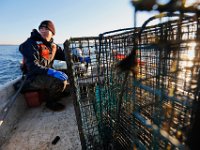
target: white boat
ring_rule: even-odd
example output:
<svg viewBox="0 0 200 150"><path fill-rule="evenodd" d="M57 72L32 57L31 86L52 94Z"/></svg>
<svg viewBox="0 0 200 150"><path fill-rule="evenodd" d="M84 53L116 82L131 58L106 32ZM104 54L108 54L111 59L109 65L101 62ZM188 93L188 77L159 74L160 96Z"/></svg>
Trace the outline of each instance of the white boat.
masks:
<svg viewBox="0 0 200 150"><path fill-rule="evenodd" d="M70 96L62 98L60 102L66 105L65 110L58 112L54 112L46 108L43 103L38 107L31 108L27 107L27 105L23 95L22 94L18 94L15 100L4 119L1 119L0 132L0 149L3 150L47 150L51 149L56 150L80 150L81 146L77 124L72 98ZM0 112L4 109L7 111L6 105L11 101L13 96L16 92L13 87L13 84L19 80L19 78L15 80L8 83L0 88ZM58 141L52 144L52 142L57 136L59 137Z"/></svg>

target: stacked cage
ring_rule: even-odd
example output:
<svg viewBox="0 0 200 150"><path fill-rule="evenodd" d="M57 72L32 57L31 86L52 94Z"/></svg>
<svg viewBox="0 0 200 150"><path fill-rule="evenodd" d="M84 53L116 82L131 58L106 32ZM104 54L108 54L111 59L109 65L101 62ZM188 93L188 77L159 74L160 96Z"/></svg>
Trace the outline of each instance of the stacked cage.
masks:
<svg viewBox="0 0 200 150"><path fill-rule="evenodd" d="M101 97L99 107L97 108L100 112L99 118L102 136L103 139L110 137L108 143L115 149L183 149L186 145L189 130L192 126L192 114L194 109L193 105L197 98L200 59L199 52L199 42L198 35L199 31L197 17L181 16L181 18L176 20L172 20L152 26L146 27L147 22L162 16L157 16L149 19L140 29L132 31L132 34L128 35L127 32L120 35L113 35L105 34L100 40L100 48L99 53L105 61L105 66L107 67L104 71L104 81L101 85L99 97ZM128 59L133 62L128 72L123 73L116 67L119 62L113 58L118 58L122 59L132 51L132 59ZM130 65L128 63L122 65Z"/></svg>
<svg viewBox="0 0 200 150"><path fill-rule="evenodd" d="M107 147L112 147L112 142L110 145L109 137L111 134L106 132L112 132L112 128L110 128L109 118L110 120L113 116L113 120L116 116L111 114L116 113L116 100L115 98L120 89L116 86L120 83L115 83L115 79L118 80L117 77L116 72L114 71L116 63L123 59L130 51L130 48L124 51L125 46L124 44L132 41L133 28L129 28L110 32L110 34L117 34L116 38L112 39L111 35L110 38L105 40L101 34L99 37L88 37L72 38L64 43L65 51L66 49L67 61L70 82L72 87L72 94L74 98L74 102L76 114L79 130L80 137L83 149L107 149ZM104 85L111 85L113 88L109 96L109 86ZM110 76L115 76L112 81L108 81L113 78ZM103 39L104 44L100 43ZM117 89L113 89L115 85ZM110 51L111 47L113 49ZM109 104L106 102L108 100Z"/></svg>
<svg viewBox="0 0 200 150"><path fill-rule="evenodd" d="M132 108L132 104L133 104L131 100L132 90L131 80L127 83L124 76L117 67L117 64L122 60L132 51L134 38L137 32L138 32L136 28L129 28L125 29L117 30L100 34L99 39L99 53L98 57L100 69L100 73L103 79L99 84L96 91L96 103L95 108L97 117L99 124L99 130L103 143L104 149L117 149L115 148L121 149L124 143L129 143L129 138L127 135L133 134L129 132L130 123L129 116L123 116L120 118L124 120L120 124L119 120L120 116L120 112L125 112L130 113ZM126 96L122 104L121 102L122 96ZM120 105L125 105L127 106L125 110ZM120 140L120 144L118 143ZM125 95L122 94L125 93Z"/></svg>
<svg viewBox="0 0 200 150"><path fill-rule="evenodd" d="M110 82L104 82L104 89L101 90L108 94L110 99L102 97L101 104L106 109L105 103L107 104L111 103L112 107L111 108L112 111L102 112L102 119L108 118L103 126L108 126L111 131L111 138L115 148L124 149L177 149L182 149L186 146L187 134L188 130L191 126L191 120L193 109L193 103L198 100L198 96L199 60L200 60L199 55L198 22L193 15L193 17L184 16L181 19L168 21L154 26L146 27L146 24L153 19L151 17L138 32L134 31L132 43L120 41L121 44L125 46L119 51L125 51L126 55L131 48L134 55L130 60L134 62L132 68L129 69L129 73L120 74L116 68L112 68L110 69L112 76L107 75L106 77ZM100 46L106 44L106 39L110 39L110 35L100 42ZM113 47L111 48L102 46L101 49L106 48L112 52ZM110 92L116 95L114 99L110 97ZM113 101L117 103L113 106ZM117 36L113 36L112 38L117 38ZM104 90L107 86L107 92ZM124 65L129 65L128 63Z"/></svg>
<svg viewBox="0 0 200 150"><path fill-rule="evenodd" d="M68 42L68 39L64 44L65 50L66 50L68 70L69 70L69 77L72 88L72 95L74 98L74 103L77 120L82 147L82 149L102 149L102 144L98 129L98 123L95 112L94 108L95 102L95 86L97 85L99 76L98 75L98 70L97 66L98 64L97 57L99 46L99 42L98 37L83 37L81 38L71 38Z"/></svg>
<svg viewBox="0 0 200 150"><path fill-rule="evenodd" d="M183 149L186 145L187 136L188 130L191 126L191 120L193 108L193 104L196 99L199 73L199 39L197 38L198 28L196 17L181 16L183 17L177 20L159 24L155 26L144 28L142 32L140 33L138 46L139 60L143 62L143 65L138 66L139 72L136 79L133 83L135 89L133 93L134 101L133 123L135 138L134 145L142 149Z"/></svg>
<svg viewBox="0 0 200 150"><path fill-rule="evenodd" d="M70 38L70 41L65 42L65 48L67 51L68 61L68 65L73 75L69 78L72 85L76 112L83 149L182 149L186 147L188 138L193 136L190 132L193 126L195 113L199 111L197 107L199 86L200 49L199 44L200 40L199 35L199 18L196 16L186 16L178 14L179 19L170 19L164 22L161 22L155 25L145 26L152 20L163 17L172 17L172 14L153 17L146 21L141 28L134 28L118 30L101 34L97 37ZM76 57L77 49L81 49L83 58ZM127 59L128 57L130 61L123 61Z"/></svg>

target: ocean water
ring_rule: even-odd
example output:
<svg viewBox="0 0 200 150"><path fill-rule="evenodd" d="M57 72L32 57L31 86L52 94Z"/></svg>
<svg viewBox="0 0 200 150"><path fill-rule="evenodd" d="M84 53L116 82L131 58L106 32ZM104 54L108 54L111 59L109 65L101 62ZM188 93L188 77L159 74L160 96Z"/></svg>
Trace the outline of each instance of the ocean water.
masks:
<svg viewBox="0 0 200 150"><path fill-rule="evenodd" d="M17 77L21 76L20 63L21 59L22 61L22 56L18 49L20 47L17 45L0 45L0 86L1 86L12 80L16 79Z"/></svg>

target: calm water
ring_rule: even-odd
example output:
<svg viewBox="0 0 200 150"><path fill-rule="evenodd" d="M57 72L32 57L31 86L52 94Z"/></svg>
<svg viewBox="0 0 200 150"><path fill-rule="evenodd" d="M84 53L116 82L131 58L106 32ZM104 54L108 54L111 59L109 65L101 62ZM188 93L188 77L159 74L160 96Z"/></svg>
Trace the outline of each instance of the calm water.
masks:
<svg viewBox="0 0 200 150"><path fill-rule="evenodd" d="M19 51L18 50L19 45L0 45L0 77L0 86L1 86L6 83L14 79L15 79L21 75L20 64L21 59L22 61L22 57Z"/></svg>

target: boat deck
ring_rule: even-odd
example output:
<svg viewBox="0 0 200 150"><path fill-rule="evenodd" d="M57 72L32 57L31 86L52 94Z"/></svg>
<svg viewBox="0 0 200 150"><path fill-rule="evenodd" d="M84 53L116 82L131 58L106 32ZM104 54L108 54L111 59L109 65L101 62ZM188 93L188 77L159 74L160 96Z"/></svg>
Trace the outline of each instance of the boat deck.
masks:
<svg viewBox="0 0 200 150"><path fill-rule="evenodd" d="M18 123L15 127L11 136L0 148L2 150L81 150L81 146L76 119L73 104L72 99L70 96L63 98L60 102L66 105L65 110L58 112L54 112L46 108L44 102L40 107L34 108L29 108L25 113L20 119ZM54 145L52 143L56 136L60 136L60 140Z"/></svg>

